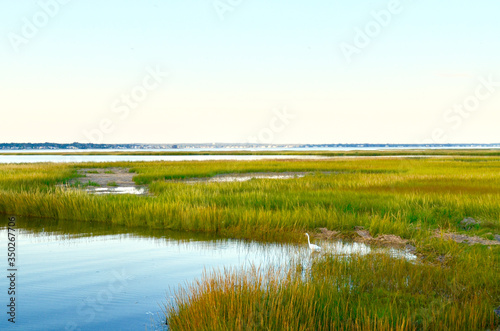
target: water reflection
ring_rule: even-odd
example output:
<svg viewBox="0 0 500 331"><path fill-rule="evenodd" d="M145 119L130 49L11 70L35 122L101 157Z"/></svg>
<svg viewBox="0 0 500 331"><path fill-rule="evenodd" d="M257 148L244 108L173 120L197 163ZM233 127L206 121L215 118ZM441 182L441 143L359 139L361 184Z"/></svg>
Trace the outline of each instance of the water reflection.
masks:
<svg viewBox="0 0 500 331"><path fill-rule="evenodd" d="M150 328L152 315L161 315L162 304L178 287L201 277L204 271L219 270L226 268L249 268L254 265L279 267L312 256L307 245L267 243L227 239L211 235L126 227L93 222L85 222L54 220L17 219L17 244L19 276L19 291L16 299L22 309L17 325L22 330L55 329L71 329L100 330L109 328L127 330ZM372 248L359 243L320 243L325 251L345 256L353 253L368 254ZM0 238L6 238L7 217L0 224ZM1 319L0 329L6 328L6 319ZM6 291L1 297L6 301Z"/></svg>
<svg viewBox="0 0 500 331"><path fill-rule="evenodd" d="M142 195L147 193L147 192L146 188L142 187L92 187L85 190L89 193L98 195L107 194L125 194Z"/></svg>
<svg viewBox="0 0 500 331"><path fill-rule="evenodd" d="M281 179L302 178L307 174L298 172L294 174L276 174L264 173L236 174L218 175L213 177L207 178L199 178L187 180L183 180L182 182L187 183L212 182L241 182L248 181L254 179Z"/></svg>

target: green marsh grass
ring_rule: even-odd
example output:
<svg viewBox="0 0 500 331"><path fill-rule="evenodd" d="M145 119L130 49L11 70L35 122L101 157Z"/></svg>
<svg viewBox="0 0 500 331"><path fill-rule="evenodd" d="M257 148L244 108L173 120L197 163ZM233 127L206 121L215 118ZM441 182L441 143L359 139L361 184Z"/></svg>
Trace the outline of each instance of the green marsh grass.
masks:
<svg viewBox="0 0 500 331"><path fill-rule="evenodd" d="M492 310L500 305L500 247L459 244L433 237L435 230L467 233L490 239L500 232L500 159L493 157L459 155L445 158L344 158L312 160L81 163L73 164L0 165L0 213L58 220L96 221L137 228L189 231L264 241L304 241L303 232L314 233L320 226L352 237L355 226L362 226L373 234L395 234L407 239L416 246L421 258L415 263L377 255L360 256L342 260L326 256L317 259L305 277L299 277L295 268L288 270L285 282L272 269L264 280L249 272L235 272L209 275L180 292L175 309L169 307L168 314L172 329L269 329L420 330L494 330L500 323ZM79 177L78 169L129 167L137 184L148 185L151 196L92 195L77 187L66 186ZM242 182L207 182L185 183L182 179L210 177L221 174L266 172L274 173L296 171L307 173L306 177L285 179L259 179ZM467 232L459 224L467 216L482 222Z"/></svg>
<svg viewBox="0 0 500 331"><path fill-rule="evenodd" d="M455 243L450 249L454 253L444 266L409 262L403 259L396 259L384 254L355 255L342 258L330 255L325 255L314 260L310 268L304 271L301 265L283 270L270 269L265 271L254 269L250 270L215 272L203 275L202 279L181 288L174 298L174 302L166 306L165 313L171 330L424 330L480 330L495 329L500 321L493 311L500 297L500 289L498 285L499 261L498 255L483 254L478 246L465 252Z"/></svg>
<svg viewBox="0 0 500 331"><path fill-rule="evenodd" d="M191 231L213 232L234 237L262 240L275 240L280 237L322 227L334 230L351 231L357 226L364 226L374 235L383 233L399 235L407 239L418 239L436 229L463 231L458 224L464 217L472 217L482 221L481 226L468 232L484 236L500 232L500 161L481 158L476 162L448 159L369 159L262 161L159 162L15 165L0 165L0 212L37 217L52 217ZM149 185L149 191L155 196L95 196L74 190L68 190L56 186L77 177L77 169L91 168L126 167L136 173L133 180L138 184ZM280 180L262 179L239 182L185 184L182 179L197 177L208 177L228 173L265 172L287 172L309 172L305 177Z"/></svg>

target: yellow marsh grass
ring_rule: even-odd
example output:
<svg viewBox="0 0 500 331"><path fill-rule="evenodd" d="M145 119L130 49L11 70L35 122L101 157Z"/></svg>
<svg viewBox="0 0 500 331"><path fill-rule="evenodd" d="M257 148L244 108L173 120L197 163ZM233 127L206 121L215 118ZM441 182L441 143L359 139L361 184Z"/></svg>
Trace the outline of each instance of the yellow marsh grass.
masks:
<svg viewBox="0 0 500 331"><path fill-rule="evenodd" d="M479 330L494 329L500 325L492 310L500 304L500 249L466 245L429 238L435 229L461 231L459 224L464 217L473 217L483 222L468 233L490 238L500 232L500 161L492 158L444 159L347 159L302 161L259 161L163 162L13 165L0 165L0 213L75 220L107 222L132 226L218 233L233 237L275 241L303 237L302 233L324 226L332 230L352 231L355 226L364 226L374 235L383 233L399 235L412 241L424 255L422 262L414 264L378 256L358 257L347 262L326 258L317 262L304 280L290 270L288 281L284 282L273 273L269 274L264 288L254 285L258 280L256 275L240 273L207 277L189 289L186 297L178 297L180 319L176 322L174 312L170 311L172 327L190 329L193 323L200 321L200 328L216 330L228 328L284 329L407 330ZM94 196L78 190L55 187L75 177L77 168L117 167L131 167L137 174L134 179L138 184L148 184L154 196ZM169 180L193 177L207 177L225 173L266 172L281 172L286 171L305 171L313 173L303 178L280 180L262 179L236 183L207 183L187 184ZM217 308L212 316L211 307ZM179 322L189 320L184 326Z"/></svg>
<svg viewBox="0 0 500 331"><path fill-rule="evenodd" d="M459 230L459 222L466 216L483 220L482 226L474 229L473 233L489 236L500 231L500 161L487 158L478 158L465 161L449 159L345 159L328 160L164 162L10 165L0 165L0 212L37 217L99 221L138 226L194 231L216 232L236 237L263 240L277 240L285 234L324 227L334 230L353 230L355 226L364 226L374 235L381 233L393 233L409 239L416 239L429 235L430 231L437 228ZM76 176L76 168L130 166L137 174L133 179L139 183L149 184L153 197L123 196L93 196L76 190L56 188L55 184L67 182ZM205 177L225 173L264 172L280 172L285 171L306 171L312 173L303 178L281 180L263 179L234 183L206 183L188 184L167 180L192 177Z"/></svg>
<svg viewBox="0 0 500 331"><path fill-rule="evenodd" d="M166 307L166 316L172 330L376 330L478 330L495 329L500 323L493 310L500 297L498 258L473 251L463 253L461 258L452 258L443 266L415 263L379 254L342 258L326 256L315 259L310 270L305 270L303 275L301 266L278 270L223 271L204 275L202 279L184 287L178 292L173 303Z"/></svg>

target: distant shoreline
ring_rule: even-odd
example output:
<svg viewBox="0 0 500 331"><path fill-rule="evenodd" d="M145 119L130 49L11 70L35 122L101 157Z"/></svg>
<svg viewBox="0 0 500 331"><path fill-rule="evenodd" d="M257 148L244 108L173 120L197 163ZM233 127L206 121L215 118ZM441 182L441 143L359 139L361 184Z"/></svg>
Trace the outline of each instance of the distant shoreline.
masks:
<svg viewBox="0 0 500 331"><path fill-rule="evenodd" d="M366 157L387 156L415 157L424 156L500 156L500 147L498 148L488 148L448 149L407 149L353 150L308 150L304 149L300 150L218 150L211 151L209 150L189 151L168 151L146 150L61 150L54 151L46 150L0 150L0 156L19 156L42 155L48 156L53 155L134 155L142 156L149 155L165 156L200 155L259 155L302 156L329 156L333 157L352 156L362 156Z"/></svg>
<svg viewBox="0 0 500 331"><path fill-rule="evenodd" d="M373 144L369 143L355 144L266 144L240 143L190 143L168 144L147 144L143 143L117 144L71 143L0 143L0 153L9 152L17 152L21 153L34 152L58 152L65 151L69 153L79 152L110 151L117 152L121 151L156 152L232 152L236 151L241 152L288 151L325 151L329 152L346 151L354 151L358 150L365 151L398 150L431 150L482 149L500 149L500 143L491 143L493 144L479 143L443 144Z"/></svg>

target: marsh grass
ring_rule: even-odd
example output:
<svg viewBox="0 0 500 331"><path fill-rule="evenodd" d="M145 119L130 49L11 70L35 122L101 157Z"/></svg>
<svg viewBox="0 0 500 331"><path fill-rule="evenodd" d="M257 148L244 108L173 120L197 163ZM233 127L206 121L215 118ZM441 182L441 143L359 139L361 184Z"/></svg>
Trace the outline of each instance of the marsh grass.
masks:
<svg viewBox="0 0 500 331"><path fill-rule="evenodd" d="M258 269L207 273L200 280L179 289L173 302L166 306L165 313L172 330L398 330L483 330L496 328L500 321L492 309L498 302L500 294L498 283L499 261L498 256L484 254L476 247L449 259L445 265L435 265L409 262L403 259L396 259L384 254L355 255L344 258L328 255L317 258L312 263L310 269L304 270L301 265L283 270L271 269L264 271ZM455 244L450 250L462 250Z"/></svg>
<svg viewBox="0 0 500 331"><path fill-rule="evenodd" d="M500 161L482 158L476 162L448 159L379 159L260 161L159 162L15 165L0 165L0 213L97 221L177 230L211 232L234 237L262 240L276 240L284 235L288 241L297 233L322 227L348 232L359 226L364 226L374 235L386 233L417 240L437 229L465 232L460 226L460 221L467 216L481 220L481 225L466 232L488 237L500 232ZM78 177L77 169L91 168L128 167L135 173L134 180L137 184L147 184L154 197L134 196L92 196L73 190L59 189L55 184L66 183ZM292 171L310 172L306 177L279 180L265 179L237 182L184 184L179 178L208 177L226 173L265 172L288 172Z"/></svg>
<svg viewBox="0 0 500 331"><path fill-rule="evenodd" d="M110 181L112 182L108 182L107 185L108 186L114 187L118 186L116 182L114 181Z"/></svg>
<svg viewBox="0 0 500 331"><path fill-rule="evenodd" d="M68 183L74 178L80 177L79 176L76 169L72 166L65 164L2 164L0 167L0 190L5 190L28 191L34 188L38 190L46 191L58 184L64 184Z"/></svg>
<svg viewBox="0 0 500 331"><path fill-rule="evenodd" d="M167 309L172 329L223 329L372 330L479 330L494 329L500 325L492 310L500 304L500 247L469 246L431 237L436 229L477 235L491 239L500 232L500 159L492 157L462 157L445 159L367 159L170 162L139 162L15 165L0 165L0 213L61 220L93 221L153 229L192 231L263 241L304 241L303 232L313 233L319 227L340 231L346 236L352 235L355 226L363 226L373 234L395 234L410 240L418 249L420 260L414 263L379 255L355 256L347 260L324 256L315 260L311 268L304 271L299 266L285 270L286 278L280 270L270 270L263 279L262 273L234 272L211 274L179 293L175 306ZM136 184L148 185L153 196L113 195L95 196L67 184L79 179L78 168L131 168ZM258 172L294 172L309 172L305 177L279 180L260 179L243 182L199 182L190 185L181 181L186 178L211 177L220 174ZM482 222L466 232L459 223L467 216Z"/></svg>

